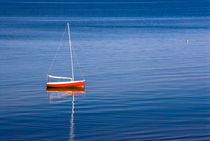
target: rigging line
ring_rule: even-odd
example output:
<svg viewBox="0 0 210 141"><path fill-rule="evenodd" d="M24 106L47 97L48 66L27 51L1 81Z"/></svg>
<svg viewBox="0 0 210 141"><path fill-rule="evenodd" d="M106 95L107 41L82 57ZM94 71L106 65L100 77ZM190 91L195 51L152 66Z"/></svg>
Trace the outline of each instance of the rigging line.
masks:
<svg viewBox="0 0 210 141"><path fill-rule="evenodd" d="M60 50L64 36L66 30L66 26L63 32L62 36L59 42L58 49L57 47L56 53L52 61L48 70L48 73L46 74L49 74L55 61L58 54L59 49Z"/></svg>
<svg viewBox="0 0 210 141"><path fill-rule="evenodd" d="M75 50L73 50L75 58L78 68L80 74L83 80L85 80L85 78L81 70L81 66L80 68L81 65L79 64L78 57L76 56L78 56Z"/></svg>
<svg viewBox="0 0 210 141"><path fill-rule="evenodd" d="M85 80L84 76L80 68L80 65L78 61L78 56L77 58L78 54L77 56L75 49L72 44L71 39L70 26L69 28L69 42L70 40L69 45L70 46L69 51L72 53L70 54L69 55L71 62L72 60L71 65L73 66L70 66L70 68L72 72L72 77L74 80L73 76L74 78L74 72L72 71L74 71L73 67L75 66L73 62L73 56L75 58L78 68L80 74L83 80ZM69 21L67 24L67 28L69 25Z"/></svg>

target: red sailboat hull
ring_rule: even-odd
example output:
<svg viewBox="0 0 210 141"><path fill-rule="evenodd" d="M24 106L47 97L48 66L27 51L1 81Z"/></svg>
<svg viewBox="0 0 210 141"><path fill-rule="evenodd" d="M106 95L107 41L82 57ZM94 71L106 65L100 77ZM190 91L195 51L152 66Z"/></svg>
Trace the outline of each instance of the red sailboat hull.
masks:
<svg viewBox="0 0 210 141"><path fill-rule="evenodd" d="M85 83L85 81L83 80L79 81L73 81L59 82L47 82L46 86L49 87L60 88L75 87L84 87Z"/></svg>

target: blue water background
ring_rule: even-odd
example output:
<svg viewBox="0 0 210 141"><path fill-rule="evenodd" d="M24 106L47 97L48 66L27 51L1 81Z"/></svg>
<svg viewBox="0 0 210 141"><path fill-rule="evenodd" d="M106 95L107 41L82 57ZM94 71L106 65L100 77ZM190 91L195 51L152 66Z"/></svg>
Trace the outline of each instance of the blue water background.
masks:
<svg viewBox="0 0 210 141"><path fill-rule="evenodd" d="M52 2L1 1L0 20L0 140L42 140L46 141L79 140L154 140L210 140L210 61L210 31L209 2L204 1L150 1L127 3L123 1L118 6L115 2L88 4L84 2L79 4ZM86 80L85 94L75 95L74 125L71 121L72 107L72 96L66 96L56 99L51 99L51 93L46 91L45 85L46 81L46 75L60 42L67 21L70 21L73 48L76 53L82 75ZM51 73L69 75L69 64L67 43L64 43L56 62ZM76 66L76 78L80 72Z"/></svg>
<svg viewBox="0 0 210 141"><path fill-rule="evenodd" d="M0 16L3 17L16 17L16 16L20 17L24 16L29 17L39 16L43 17L53 17L57 16L61 17L65 16L66 17L109 17L139 17L160 17L165 16L169 17L173 16L178 16L182 17L187 16L210 16L210 0L114 0L116 1L110 0L61 0L63 1L57 0L0 0Z"/></svg>

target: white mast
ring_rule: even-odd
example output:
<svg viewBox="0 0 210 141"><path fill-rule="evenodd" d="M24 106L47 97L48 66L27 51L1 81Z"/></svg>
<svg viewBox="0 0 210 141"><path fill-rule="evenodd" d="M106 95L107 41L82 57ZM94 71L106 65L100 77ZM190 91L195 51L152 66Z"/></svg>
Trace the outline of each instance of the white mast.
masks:
<svg viewBox="0 0 210 141"><path fill-rule="evenodd" d="M69 23L67 23L68 35L68 40L70 51L71 62L72 76L72 80L74 80L74 69L73 66L74 68L73 63L73 56L71 43L71 39L70 36L71 38L70 34L70 30Z"/></svg>

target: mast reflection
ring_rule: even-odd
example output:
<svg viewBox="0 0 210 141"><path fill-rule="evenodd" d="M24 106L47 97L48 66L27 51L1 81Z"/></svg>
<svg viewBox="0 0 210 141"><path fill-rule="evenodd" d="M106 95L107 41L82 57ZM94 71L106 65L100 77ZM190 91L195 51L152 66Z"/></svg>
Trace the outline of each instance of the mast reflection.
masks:
<svg viewBox="0 0 210 141"><path fill-rule="evenodd" d="M75 106L75 95L84 94L85 94L85 89L83 88L47 88L47 92L49 101L51 103L62 103L67 101L71 101L67 98L65 97L72 96L72 109L71 113L70 128L70 136L69 140L72 141L74 141L75 134L74 133L74 116L75 110L74 112Z"/></svg>

